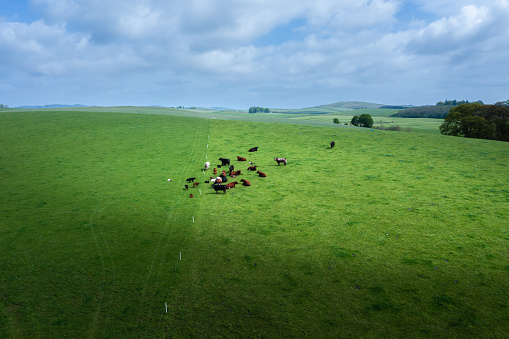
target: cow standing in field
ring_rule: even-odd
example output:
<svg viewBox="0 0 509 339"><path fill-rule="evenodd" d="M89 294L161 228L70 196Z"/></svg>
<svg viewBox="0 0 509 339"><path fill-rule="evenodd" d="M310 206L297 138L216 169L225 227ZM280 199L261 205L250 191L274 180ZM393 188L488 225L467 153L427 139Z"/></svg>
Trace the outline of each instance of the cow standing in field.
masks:
<svg viewBox="0 0 509 339"><path fill-rule="evenodd" d="M223 191L224 194L226 194L226 185L222 185L216 184L217 185L213 185L213 188L217 194L218 191Z"/></svg>
<svg viewBox="0 0 509 339"><path fill-rule="evenodd" d="M222 163L222 166L229 166L230 164L230 159L223 158L219 158L219 159Z"/></svg>
<svg viewBox="0 0 509 339"><path fill-rule="evenodd" d="M333 140L330 144L331 149L335 146L335 142Z"/></svg>
<svg viewBox="0 0 509 339"><path fill-rule="evenodd" d="M278 166L282 163L286 166L287 164L287 159L285 158L275 158L273 159L277 162Z"/></svg>

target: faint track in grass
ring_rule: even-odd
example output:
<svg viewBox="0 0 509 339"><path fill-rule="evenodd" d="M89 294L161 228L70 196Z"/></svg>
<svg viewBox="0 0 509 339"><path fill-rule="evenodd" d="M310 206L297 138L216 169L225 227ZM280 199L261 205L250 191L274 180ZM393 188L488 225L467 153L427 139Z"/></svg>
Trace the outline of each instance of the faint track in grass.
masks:
<svg viewBox="0 0 509 339"><path fill-rule="evenodd" d="M177 256L180 250L171 248L171 242L179 231L181 227L187 228L182 236L181 242L185 243L191 226L191 221L185 226L181 226L176 222L186 218L190 221L193 215L183 216L181 208L189 197L188 194L179 194L179 189L174 189L172 195L168 197L170 204L170 211L162 228L161 232L146 279L142 292L141 300L151 300L155 295L158 287L161 283L161 276L165 270L172 261L178 265ZM195 159L201 155L204 139L209 133L205 130L205 126L199 126L196 131L188 162L183 165L180 174L181 178L190 177L196 166ZM161 305L140 305L137 327L139 327L142 319L151 319L154 308L163 307L165 301L161 301ZM176 282L171 280L168 284L172 285ZM174 254L167 254L174 249ZM196 171L202 171L197 168Z"/></svg>
<svg viewBox="0 0 509 339"><path fill-rule="evenodd" d="M92 322L89 335L90 339L96 337L95 333L98 327L99 317L101 311L103 299L105 294L105 284L107 281L107 267L105 259L104 247L106 247L106 250L110 257L111 265L111 270L113 273L113 279L116 276L115 271L114 262L113 264L112 254L107 242L103 234L99 231L101 233L99 237L94 229L95 225L100 226L100 218L102 214L106 209L109 203L107 203L101 208L96 207L92 214L91 214L89 223L91 232L100 258L102 269L102 280L97 309L94 314L93 322ZM100 236L104 244L102 247L100 243L99 238Z"/></svg>
<svg viewBox="0 0 509 339"><path fill-rule="evenodd" d="M209 127L209 131L206 133L207 137L207 143L206 147L205 154L206 159L211 160L209 159L208 158L208 152L210 140L210 137L212 133L212 122L214 118L215 117L211 117ZM156 336L159 331L161 323L165 313L161 304L161 310L159 319L157 327L155 330L154 336ZM190 230L194 221L194 215L196 210L196 206L193 212L193 219L190 219L187 228L188 229L185 235L184 241L186 240ZM169 288L167 293L165 297L165 302L170 299L170 296L172 292L172 288ZM168 239L168 241L166 245L166 248L168 248L170 239ZM179 261L175 261L176 265L178 264L180 260Z"/></svg>

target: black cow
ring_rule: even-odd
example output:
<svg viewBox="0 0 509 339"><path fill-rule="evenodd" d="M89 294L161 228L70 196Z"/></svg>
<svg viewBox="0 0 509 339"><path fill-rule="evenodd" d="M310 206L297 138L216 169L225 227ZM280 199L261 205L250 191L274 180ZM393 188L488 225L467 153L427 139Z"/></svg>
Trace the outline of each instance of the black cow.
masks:
<svg viewBox="0 0 509 339"><path fill-rule="evenodd" d="M258 148L259 147L256 147L249 149L249 152L256 152Z"/></svg>
<svg viewBox="0 0 509 339"><path fill-rule="evenodd" d="M193 181L197 178L194 177L193 178L189 178L185 180L188 182L195 182Z"/></svg>
<svg viewBox="0 0 509 339"><path fill-rule="evenodd" d="M335 146L335 142L333 141L330 143L331 149Z"/></svg>
<svg viewBox="0 0 509 339"><path fill-rule="evenodd" d="M222 166L229 165L230 163L230 159L220 158L218 159L222 162Z"/></svg>
<svg viewBox="0 0 509 339"><path fill-rule="evenodd" d="M234 165L231 165L229 168L230 173L232 171L234 171Z"/></svg>
<svg viewBox="0 0 509 339"><path fill-rule="evenodd" d="M224 185L216 184L212 186L217 194L218 191L223 191L224 194L226 194L226 189L227 189L226 185Z"/></svg>

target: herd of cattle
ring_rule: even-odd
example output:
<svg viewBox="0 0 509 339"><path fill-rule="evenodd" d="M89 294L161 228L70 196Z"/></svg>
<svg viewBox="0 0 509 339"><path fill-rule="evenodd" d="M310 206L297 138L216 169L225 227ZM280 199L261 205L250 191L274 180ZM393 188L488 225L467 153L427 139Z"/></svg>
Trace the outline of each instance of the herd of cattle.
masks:
<svg viewBox="0 0 509 339"><path fill-rule="evenodd" d="M217 165L218 168L228 166L228 173L224 169L217 177L218 173L217 168L213 168L214 178L212 175L205 183L211 184L215 192L223 192L225 195L227 190L234 188L239 182L235 180L235 181L228 182L228 177L233 179L243 174L240 169L235 171L235 166L231 163L230 159L224 158L220 158L217 160L221 161L221 165ZM186 182L184 190L188 190L190 186L195 189L200 183L195 181L197 177L191 177L186 179ZM266 177L266 174L258 170L256 165L251 162L246 171L256 172L259 177ZM275 158L274 160L278 165L282 164L287 165L287 158ZM243 186L251 186L251 183L245 179L241 179L240 181ZM243 162L248 160L244 157L237 156L237 162ZM249 152L256 152L259 147L249 148ZM210 162L206 162L204 168L207 171L210 167ZM190 194L191 199L194 194Z"/></svg>

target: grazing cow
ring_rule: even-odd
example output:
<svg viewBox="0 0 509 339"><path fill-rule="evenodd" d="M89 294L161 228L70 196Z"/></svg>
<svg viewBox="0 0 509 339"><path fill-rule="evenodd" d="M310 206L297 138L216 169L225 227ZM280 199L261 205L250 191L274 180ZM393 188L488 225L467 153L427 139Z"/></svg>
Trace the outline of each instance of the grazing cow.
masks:
<svg viewBox="0 0 509 339"><path fill-rule="evenodd" d="M214 168L213 173L216 174L217 174L217 168Z"/></svg>
<svg viewBox="0 0 509 339"><path fill-rule="evenodd" d="M277 162L278 166L282 163L284 163L285 167L287 164L287 159L285 158L275 158L273 159Z"/></svg>
<svg viewBox="0 0 509 339"><path fill-rule="evenodd" d="M188 182L195 182L193 181L197 178L194 177L193 178L189 178L185 180Z"/></svg>
<svg viewBox="0 0 509 339"><path fill-rule="evenodd" d="M229 170L230 172L234 170L234 165L231 165L229 168Z"/></svg>
<svg viewBox="0 0 509 339"><path fill-rule="evenodd" d="M229 165L230 165L230 159L223 158L219 158L219 159L222 163L222 166Z"/></svg>
<svg viewBox="0 0 509 339"><path fill-rule="evenodd" d="M249 186L251 185L250 182L244 179L241 179L242 185L245 186Z"/></svg>
<svg viewBox="0 0 509 339"><path fill-rule="evenodd" d="M239 183L236 181L232 182L231 182L227 184L226 185L227 189L235 188L235 185Z"/></svg>
<svg viewBox="0 0 509 339"><path fill-rule="evenodd" d="M330 143L331 149L335 146L335 142L333 141Z"/></svg>
<svg viewBox="0 0 509 339"><path fill-rule="evenodd" d="M260 171L257 171L257 173L258 173L260 177L266 177L266 174Z"/></svg>
<svg viewBox="0 0 509 339"><path fill-rule="evenodd" d="M186 183L185 188L185 190L188 190L189 187Z"/></svg>
<svg viewBox="0 0 509 339"><path fill-rule="evenodd" d="M256 147L249 149L249 152L256 152L258 148L259 147Z"/></svg>
<svg viewBox="0 0 509 339"><path fill-rule="evenodd" d="M241 175L241 170L237 170L239 171L231 171L230 174L231 177L235 177L239 175Z"/></svg>
<svg viewBox="0 0 509 339"><path fill-rule="evenodd" d="M194 182L193 184L193 188L194 188L199 185L199 182Z"/></svg>
<svg viewBox="0 0 509 339"><path fill-rule="evenodd" d="M238 161L246 161L247 159L243 157L237 156Z"/></svg>
<svg viewBox="0 0 509 339"><path fill-rule="evenodd" d="M246 170L252 171L256 171L257 169L256 170L257 165L253 166L248 167L248 169Z"/></svg>
<svg viewBox="0 0 509 339"><path fill-rule="evenodd" d="M221 185L217 184L212 186L216 193L216 195L218 191L223 191L224 194L226 194L226 185Z"/></svg>

